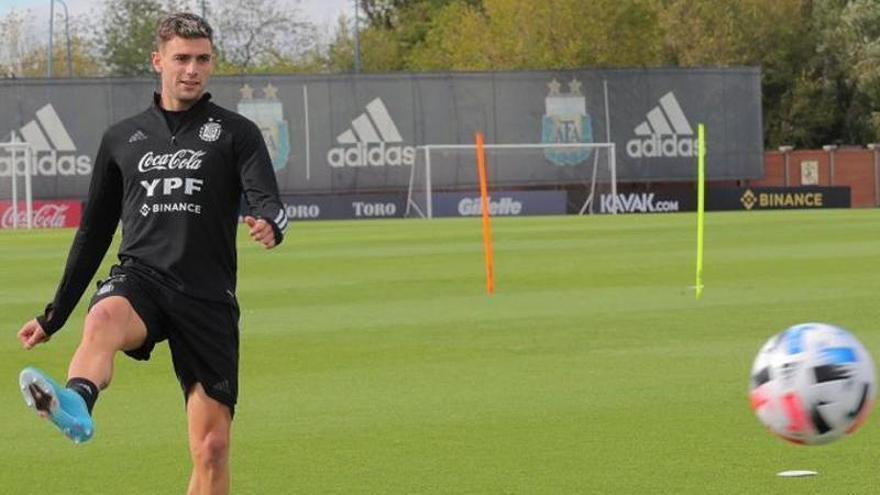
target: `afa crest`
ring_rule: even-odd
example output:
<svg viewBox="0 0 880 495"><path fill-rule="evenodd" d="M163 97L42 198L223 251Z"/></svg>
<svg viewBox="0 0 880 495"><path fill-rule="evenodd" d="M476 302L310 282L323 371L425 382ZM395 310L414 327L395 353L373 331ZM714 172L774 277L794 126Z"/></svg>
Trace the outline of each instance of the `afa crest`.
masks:
<svg viewBox="0 0 880 495"><path fill-rule="evenodd" d="M260 129L271 158L273 167L277 171L286 168L290 150L289 127L288 122L284 120L282 103L277 97L278 89L269 83L263 89L264 98L254 98L254 89L247 84L240 88L242 99L237 106L237 112L253 121Z"/></svg>
<svg viewBox="0 0 880 495"><path fill-rule="evenodd" d="M208 122L202 125L199 132L199 136L203 141L208 142L213 142L218 140L220 136L222 129L221 125L218 121L214 121L213 118L209 118Z"/></svg>
<svg viewBox="0 0 880 495"><path fill-rule="evenodd" d="M542 135L542 143L593 143L591 116L586 112L586 99L581 92L581 83L573 79L569 84L569 93L561 93L562 84L554 79L548 86L550 91L545 100L545 114L543 118ZM574 166L583 163L590 157L592 150L579 148L569 149L557 149L545 148L544 153L547 160L559 166Z"/></svg>

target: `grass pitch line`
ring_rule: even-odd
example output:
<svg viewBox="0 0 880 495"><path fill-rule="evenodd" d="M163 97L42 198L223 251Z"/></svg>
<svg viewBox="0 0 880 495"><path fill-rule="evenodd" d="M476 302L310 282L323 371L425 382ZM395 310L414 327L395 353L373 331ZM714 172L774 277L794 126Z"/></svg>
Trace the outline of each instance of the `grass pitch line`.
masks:
<svg viewBox="0 0 880 495"><path fill-rule="evenodd" d="M808 470L790 470L788 471L784 471L777 473L777 477L790 478L796 478L817 476L819 472Z"/></svg>

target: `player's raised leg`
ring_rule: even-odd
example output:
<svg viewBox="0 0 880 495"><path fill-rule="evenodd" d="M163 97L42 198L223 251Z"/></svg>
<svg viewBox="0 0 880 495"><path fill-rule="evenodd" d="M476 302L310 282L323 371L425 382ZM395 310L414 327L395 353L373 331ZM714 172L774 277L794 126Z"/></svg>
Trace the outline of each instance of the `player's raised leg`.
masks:
<svg viewBox="0 0 880 495"><path fill-rule="evenodd" d="M224 495L229 493L230 486L229 465L230 438L232 418L230 409L225 405L209 397L200 383L196 383L189 392L187 403L188 430L193 469L187 495Z"/></svg>
<svg viewBox="0 0 880 495"><path fill-rule="evenodd" d="M78 378L89 380L103 390L109 386L112 376L114 356L117 352L137 349L142 346L147 336L147 330L144 322L125 297L111 296L99 301L92 306L86 318L81 341L69 365L68 380L74 380Z"/></svg>
<svg viewBox="0 0 880 495"><path fill-rule="evenodd" d="M145 325L126 299L122 297L109 297L94 304L86 318L82 340L70 364L67 386L63 388L42 371L29 367L20 373L20 385L26 404L42 416L47 418L72 440L77 443L89 440L94 433L91 412L100 390L108 387L112 374L113 359L117 351L134 349L143 344L147 335Z"/></svg>

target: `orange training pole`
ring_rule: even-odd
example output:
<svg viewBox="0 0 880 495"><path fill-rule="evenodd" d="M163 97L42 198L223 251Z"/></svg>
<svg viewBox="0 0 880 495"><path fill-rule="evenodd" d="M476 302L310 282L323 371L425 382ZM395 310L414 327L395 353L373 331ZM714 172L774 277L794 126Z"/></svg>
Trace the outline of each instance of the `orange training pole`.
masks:
<svg viewBox="0 0 880 495"><path fill-rule="evenodd" d="M490 217L489 212L489 199L487 189L487 180L484 145L484 138L482 134L478 132L475 137L476 143L477 165L480 185L482 220L482 227L485 258L487 293L490 295L494 294L494 267Z"/></svg>

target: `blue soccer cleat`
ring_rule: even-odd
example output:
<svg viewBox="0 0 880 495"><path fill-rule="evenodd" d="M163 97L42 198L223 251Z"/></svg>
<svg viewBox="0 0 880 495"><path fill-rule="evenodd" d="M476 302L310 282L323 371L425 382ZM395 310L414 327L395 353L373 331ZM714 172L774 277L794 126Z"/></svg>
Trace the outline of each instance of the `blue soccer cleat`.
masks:
<svg viewBox="0 0 880 495"><path fill-rule="evenodd" d="M27 406L33 409L42 417L47 418L54 424L69 438L77 444L87 441L93 436L94 430L93 422L83 398L75 392L60 386L40 370L28 366L20 374L19 380L21 391Z"/></svg>

